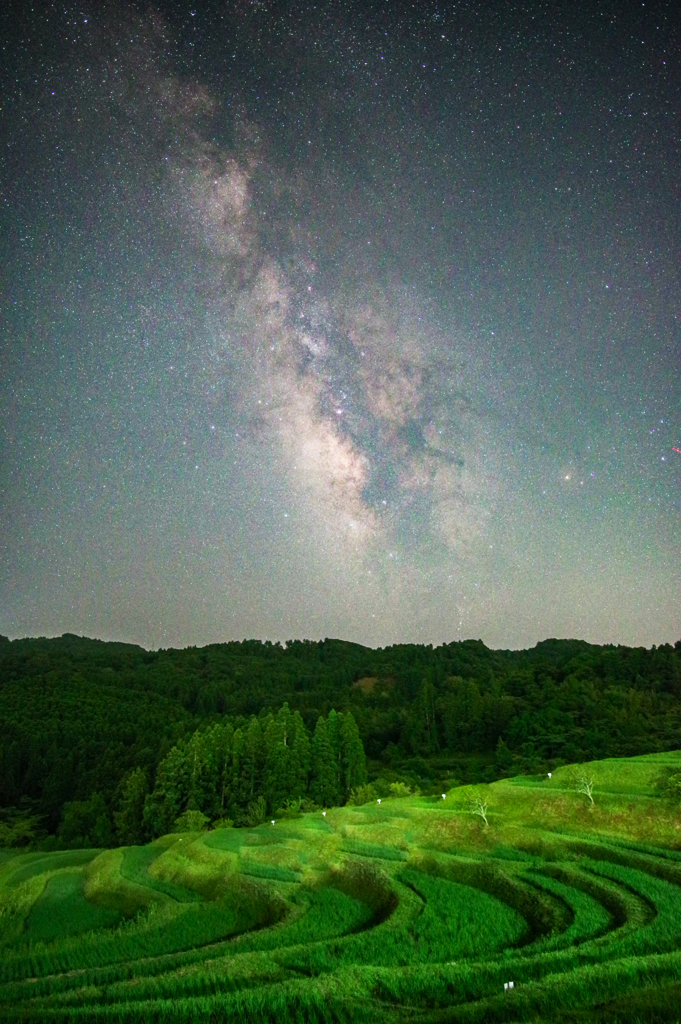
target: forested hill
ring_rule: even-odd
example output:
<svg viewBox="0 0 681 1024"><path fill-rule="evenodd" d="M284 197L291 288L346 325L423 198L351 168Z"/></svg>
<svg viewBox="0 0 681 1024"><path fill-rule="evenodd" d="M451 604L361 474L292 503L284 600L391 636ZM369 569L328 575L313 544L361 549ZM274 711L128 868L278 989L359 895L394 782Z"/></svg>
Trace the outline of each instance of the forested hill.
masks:
<svg viewBox="0 0 681 1024"><path fill-rule="evenodd" d="M53 639L0 640L0 809L29 808L51 833L58 829L66 802L90 800L95 793L112 821L124 782L134 769L141 768L152 790L158 766L175 746L186 744L194 733L216 723L244 730L251 715L263 722L286 703L312 734L320 716L351 711L369 759L370 775L426 786L445 778L469 781L543 769L554 764L681 747L681 641L651 649L599 646L576 640L547 640L528 651L493 651L475 639L434 647L404 644L376 650L340 640L292 641L282 645L250 640L179 650L148 651L133 645L93 640L67 634Z"/></svg>

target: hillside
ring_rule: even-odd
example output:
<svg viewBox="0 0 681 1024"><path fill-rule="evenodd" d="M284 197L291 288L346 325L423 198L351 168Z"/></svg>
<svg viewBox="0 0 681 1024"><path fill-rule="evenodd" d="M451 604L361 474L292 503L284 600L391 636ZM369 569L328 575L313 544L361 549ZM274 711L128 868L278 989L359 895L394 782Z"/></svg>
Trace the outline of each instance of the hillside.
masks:
<svg viewBox="0 0 681 1024"><path fill-rule="evenodd" d="M579 640L546 640L529 651L494 651L473 640L439 646L400 645L376 650L337 640L290 642L284 646L256 641L231 642L198 649L147 651L133 645L100 642L67 634L57 639L0 640L0 822L26 822L24 841L62 832L62 846L96 839L108 846L117 840L115 821L131 773L138 769L148 790L154 790L159 767L175 747L185 749L195 733L217 724L244 731L253 715L262 723L285 704L299 714L311 738L321 715L351 713L368 758L369 775L380 787L399 781L428 792L458 782L488 781L517 773L548 770L562 763L667 750L681 746L681 643L647 649L591 645ZM75 804L71 818L83 818L82 831L63 833L66 804ZM231 776L223 784L235 788Z"/></svg>
<svg viewBox="0 0 681 1024"><path fill-rule="evenodd" d="M168 834L149 845L112 849L2 855L0 859L0 1013L4 1021L123 1021L356 1022L371 1024L519 1021L599 1022L677 1020L681 982L681 813L678 801L660 796L660 776L681 778L681 751L557 768L550 776L517 777L487 785L461 787L433 797L407 795L269 821L257 827Z"/></svg>

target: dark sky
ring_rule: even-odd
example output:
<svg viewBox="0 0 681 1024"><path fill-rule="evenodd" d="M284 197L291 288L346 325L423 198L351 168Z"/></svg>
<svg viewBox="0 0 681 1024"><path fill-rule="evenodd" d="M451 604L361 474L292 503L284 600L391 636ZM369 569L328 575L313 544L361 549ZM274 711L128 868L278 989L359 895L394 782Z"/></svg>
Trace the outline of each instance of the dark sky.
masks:
<svg viewBox="0 0 681 1024"><path fill-rule="evenodd" d="M0 378L0 632L12 636L74 633L164 647L252 638L339 637L371 645L481 638L490 647L520 648L551 636L646 646L679 639L681 447L680 217L681 123L680 20L673 4L629 2L290 2L29 4L3 3L0 147L2 267Z"/></svg>

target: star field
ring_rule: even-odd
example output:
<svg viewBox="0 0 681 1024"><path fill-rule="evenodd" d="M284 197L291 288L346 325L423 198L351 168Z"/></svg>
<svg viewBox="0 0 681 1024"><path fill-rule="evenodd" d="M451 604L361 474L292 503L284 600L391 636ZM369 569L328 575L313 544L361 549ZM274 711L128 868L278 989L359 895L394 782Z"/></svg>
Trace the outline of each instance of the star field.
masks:
<svg viewBox="0 0 681 1024"><path fill-rule="evenodd" d="M490 647L523 648L551 636L647 646L678 639L681 463L681 347L679 320L679 122L678 21L668 3L541 5L239 2L198 4L10 5L3 11L1 476L0 632L13 636L73 633L167 647L243 638L338 637L372 645L482 638Z"/></svg>

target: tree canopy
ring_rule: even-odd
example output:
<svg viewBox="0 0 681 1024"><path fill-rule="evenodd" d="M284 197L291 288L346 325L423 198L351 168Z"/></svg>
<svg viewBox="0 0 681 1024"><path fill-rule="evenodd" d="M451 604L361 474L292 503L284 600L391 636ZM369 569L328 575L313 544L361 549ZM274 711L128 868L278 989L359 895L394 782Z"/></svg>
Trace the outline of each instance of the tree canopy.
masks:
<svg viewBox="0 0 681 1024"><path fill-rule="evenodd" d="M246 819L248 808L262 798L268 815L301 798L327 805L344 801L350 792L381 776L423 787L445 778L478 783L514 773L539 771L560 764L681 747L681 641L649 649L591 645L579 640L547 640L528 651L495 651L474 640L434 646L405 644L375 650L339 640L272 642L249 640L178 650L147 651L134 645L98 641L67 634L61 637L0 641L0 818L6 833L28 842L59 832L62 842L131 842L170 830L179 816L195 809L209 818Z"/></svg>

